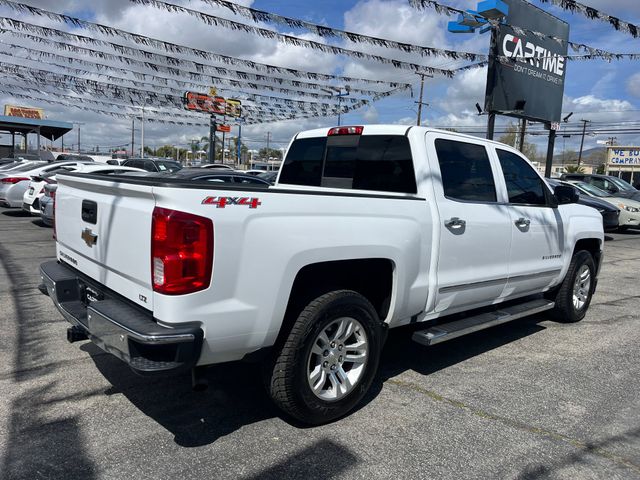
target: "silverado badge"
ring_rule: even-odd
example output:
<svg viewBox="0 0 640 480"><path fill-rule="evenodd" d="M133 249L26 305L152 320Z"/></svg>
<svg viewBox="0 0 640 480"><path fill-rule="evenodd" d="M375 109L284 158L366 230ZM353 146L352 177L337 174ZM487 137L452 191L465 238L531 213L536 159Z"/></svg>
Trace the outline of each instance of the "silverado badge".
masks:
<svg viewBox="0 0 640 480"><path fill-rule="evenodd" d="M87 228L85 228L82 232L81 237L89 247L91 247L96 244L98 236L98 235L93 233L91 229Z"/></svg>

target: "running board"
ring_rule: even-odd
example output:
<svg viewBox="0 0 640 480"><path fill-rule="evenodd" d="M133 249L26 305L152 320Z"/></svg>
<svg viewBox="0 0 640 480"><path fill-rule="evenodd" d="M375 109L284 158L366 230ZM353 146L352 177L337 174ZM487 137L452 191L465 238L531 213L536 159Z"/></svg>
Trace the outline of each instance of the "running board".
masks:
<svg viewBox="0 0 640 480"><path fill-rule="evenodd" d="M490 312L485 313L455 321L438 325L421 331L416 331L411 338L418 343L429 346L444 342L458 337L528 316L552 309L556 304L552 301L541 299L531 301L503 308Z"/></svg>

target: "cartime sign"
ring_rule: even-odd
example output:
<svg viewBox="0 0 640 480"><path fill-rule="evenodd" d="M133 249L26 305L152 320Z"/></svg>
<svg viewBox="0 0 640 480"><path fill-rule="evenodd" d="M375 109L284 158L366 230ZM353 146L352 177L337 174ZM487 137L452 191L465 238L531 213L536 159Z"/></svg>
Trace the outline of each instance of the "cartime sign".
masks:
<svg viewBox="0 0 640 480"><path fill-rule="evenodd" d="M566 57L568 50L569 25L561 20L523 0L503 0L508 4L509 10L504 24L499 25L489 67L485 104L485 111L545 122L560 122L566 72ZM532 32L543 33L538 36Z"/></svg>

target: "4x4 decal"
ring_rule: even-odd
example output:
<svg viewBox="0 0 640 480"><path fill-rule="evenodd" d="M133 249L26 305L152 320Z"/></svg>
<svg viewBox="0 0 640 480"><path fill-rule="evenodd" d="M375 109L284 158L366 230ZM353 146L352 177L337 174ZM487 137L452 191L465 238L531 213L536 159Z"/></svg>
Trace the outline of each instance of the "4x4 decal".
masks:
<svg viewBox="0 0 640 480"><path fill-rule="evenodd" d="M259 198L239 197L212 197L210 196L205 198L202 202L202 204L207 205L216 205L216 208L224 208L228 205L234 205L249 206L250 209L255 209L261 205Z"/></svg>

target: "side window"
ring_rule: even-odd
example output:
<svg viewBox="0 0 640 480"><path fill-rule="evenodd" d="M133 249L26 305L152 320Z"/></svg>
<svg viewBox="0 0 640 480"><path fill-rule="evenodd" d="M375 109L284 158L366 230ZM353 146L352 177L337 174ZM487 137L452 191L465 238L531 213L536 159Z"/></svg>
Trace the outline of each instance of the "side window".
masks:
<svg viewBox="0 0 640 480"><path fill-rule="evenodd" d="M315 186L320 186L321 182L323 157L326 143L326 137L317 137L315 138L308 138L298 139L293 142L288 152L283 165L281 174L280 183L289 184Z"/></svg>
<svg viewBox="0 0 640 480"><path fill-rule="evenodd" d="M152 161L144 161L144 169L150 172L154 172L158 171L158 170Z"/></svg>
<svg viewBox="0 0 640 480"><path fill-rule="evenodd" d="M496 149L505 179L510 204L511 203L517 204L538 205L547 205L547 199L545 193L545 187L542 180L537 174L535 170L521 157L511 152L499 149Z"/></svg>
<svg viewBox="0 0 640 480"><path fill-rule="evenodd" d="M444 193L449 199L482 203L493 202L497 201L496 189L489 158L485 146L443 139L436 139L435 145L442 178Z"/></svg>

